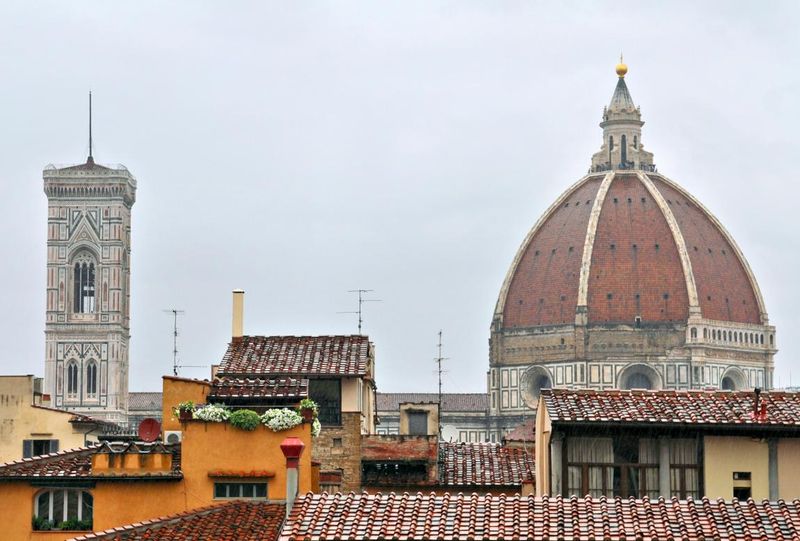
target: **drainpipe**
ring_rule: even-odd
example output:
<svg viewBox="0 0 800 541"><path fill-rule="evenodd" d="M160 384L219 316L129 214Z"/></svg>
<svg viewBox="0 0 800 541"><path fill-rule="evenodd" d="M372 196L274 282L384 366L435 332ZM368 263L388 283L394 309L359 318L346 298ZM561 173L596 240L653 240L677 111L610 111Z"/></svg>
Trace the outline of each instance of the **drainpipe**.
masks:
<svg viewBox="0 0 800 541"><path fill-rule="evenodd" d="M286 459L286 518L290 514L294 501L298 493L299 477L299 460L305 446L303 442L297 437L288 437L281 443L280 447Z"/></svg>
<svg viewBox="0 0 800 541"><path fill-rule="evenodd" d="M768 450L768 475L769 497L770 501L775 501L779 499L779 482L778 459L778 438L767 438Z"/></svg>

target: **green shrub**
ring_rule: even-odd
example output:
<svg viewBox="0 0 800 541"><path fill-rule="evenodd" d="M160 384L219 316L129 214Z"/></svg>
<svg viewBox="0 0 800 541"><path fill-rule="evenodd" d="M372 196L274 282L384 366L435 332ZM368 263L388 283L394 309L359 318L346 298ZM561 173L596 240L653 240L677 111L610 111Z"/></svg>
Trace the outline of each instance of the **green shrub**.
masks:
<svg viewBox="0 0 800 541"><path fill-rule="evenodd" d="M92 529L92 520L86 520L70 519L62 522L58 526L58 530L88 530Z"/></svg>
<svg viewBox="0 0 800 541"><path fill-rule="evenodd" d="M42 517L33 517L32 522L32 529L35 531L42 531L53 530L54 524L46 518Z"/></svg>
<svg viewBox="0 0 800 541"><path fill-rule="evenodd" d="M247 409L241 409L231 413L229 419L230 424L239 429L249 431L253 431L260 423L260 416L254 411Z"/></svg>

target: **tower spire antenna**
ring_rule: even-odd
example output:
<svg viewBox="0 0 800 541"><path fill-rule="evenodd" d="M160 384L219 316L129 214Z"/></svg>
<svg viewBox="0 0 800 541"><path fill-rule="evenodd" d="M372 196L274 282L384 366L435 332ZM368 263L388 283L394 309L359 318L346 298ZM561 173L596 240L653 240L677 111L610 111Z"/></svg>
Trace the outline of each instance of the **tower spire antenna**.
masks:
<svg viewBox="0 0 800 541"><path fill-rule="evenodd" d="M88 154L87 163L92 164L94 163L93 156L93 150L92 127L92 93L90 89L89 94L89 122L88 126L89 130L89 150Z"/></svg>

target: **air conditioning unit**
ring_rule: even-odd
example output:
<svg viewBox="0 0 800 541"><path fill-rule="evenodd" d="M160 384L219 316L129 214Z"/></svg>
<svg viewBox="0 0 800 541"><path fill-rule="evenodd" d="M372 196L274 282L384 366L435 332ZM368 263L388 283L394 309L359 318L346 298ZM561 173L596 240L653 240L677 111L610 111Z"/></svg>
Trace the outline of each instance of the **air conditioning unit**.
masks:
<svg viewBox="0 0 800 541"><path fill-rule="evenodd" d="M182 431L164 431L164 439L165 443L173 444L174 443L180 443L182 440Z"/></svg>

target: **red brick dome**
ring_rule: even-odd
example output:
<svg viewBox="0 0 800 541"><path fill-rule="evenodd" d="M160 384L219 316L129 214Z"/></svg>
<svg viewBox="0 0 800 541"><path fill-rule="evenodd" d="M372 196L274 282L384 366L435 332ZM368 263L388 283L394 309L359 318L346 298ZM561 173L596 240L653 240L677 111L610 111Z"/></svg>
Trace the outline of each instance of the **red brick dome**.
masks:
<svg viewBox="0 0 800 541"><path fill-rule="evenodd" d="M691 314L710 320L761 325L767 324L766 312L759 289L746 261L733 240L714 216L684 189L661 175L653 172L619 170L590 174L568 189L541 218L525 239L509 271L499 298L495 317L501 329L574 324L584 314L588 324L616 324L686 322Z"/></svg>

